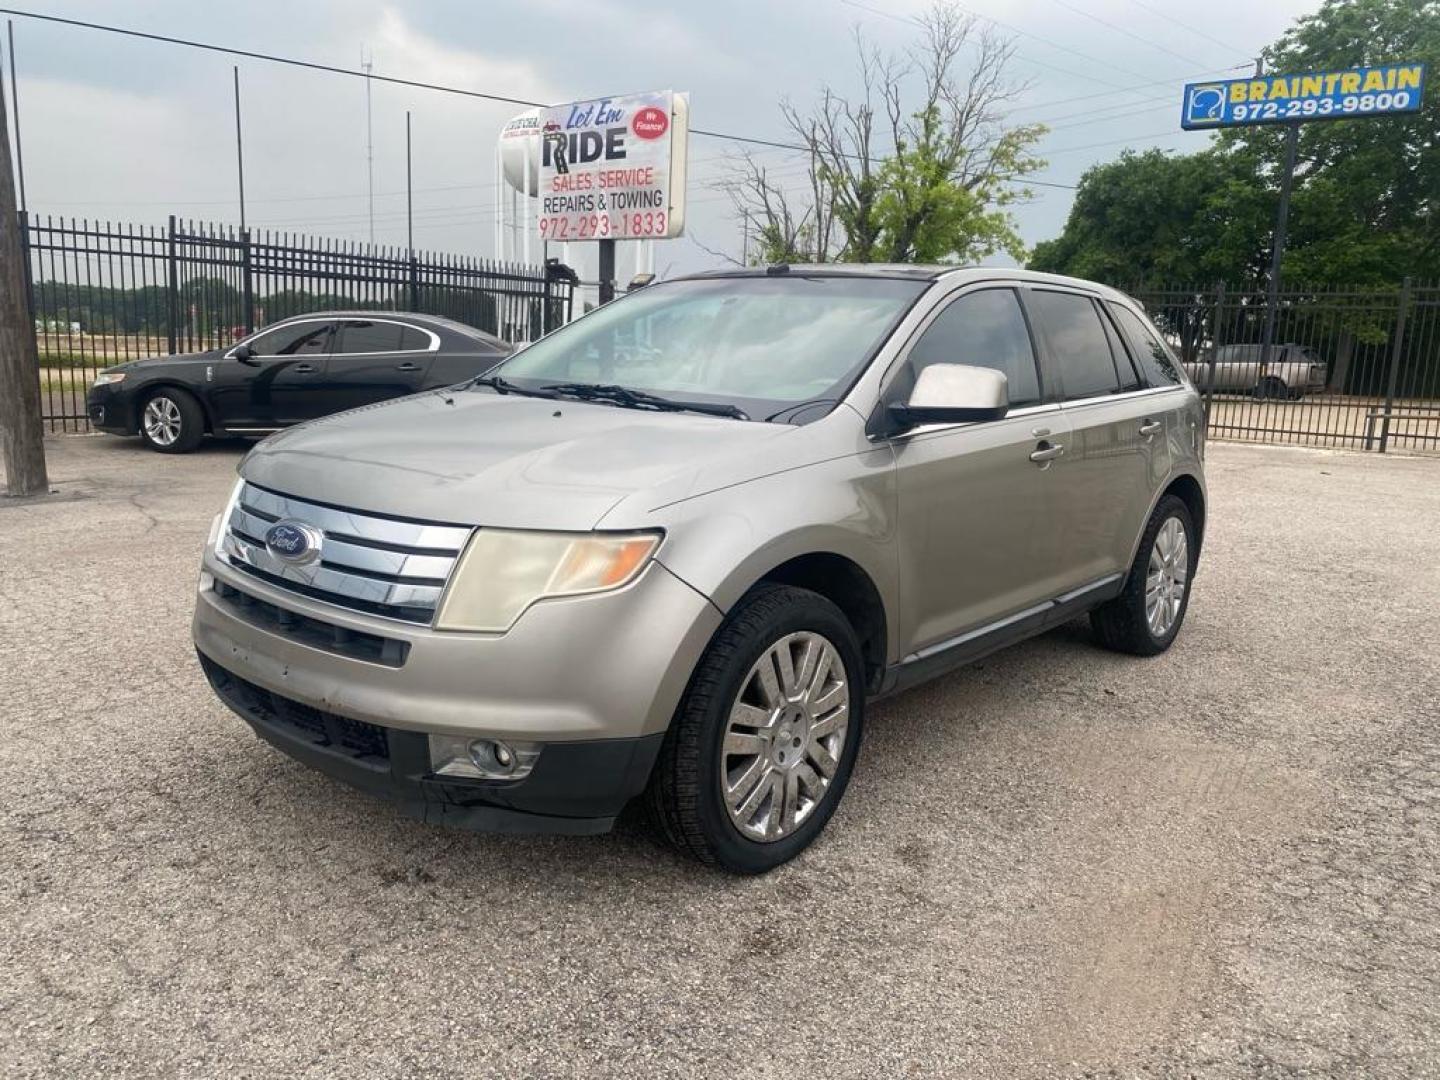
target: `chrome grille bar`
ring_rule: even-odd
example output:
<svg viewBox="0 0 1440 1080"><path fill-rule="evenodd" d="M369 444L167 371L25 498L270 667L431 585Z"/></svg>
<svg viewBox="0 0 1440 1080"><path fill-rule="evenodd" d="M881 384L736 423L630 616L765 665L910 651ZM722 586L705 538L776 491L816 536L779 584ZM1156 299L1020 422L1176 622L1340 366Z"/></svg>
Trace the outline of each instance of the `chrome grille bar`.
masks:
<svg viewBox="0 0 1440 1080"><path fill-rule="evenodd" d="M431 623L447 580L472 531L467 527L409 521L327 506L273 492L247 483L242 489L222 540L222 554L234 565L278 587L343 607L417 623ZM318 560L299 565L279 558L266 548L265 535L274 523L283 520L305 523L323 534Z"/></svg>

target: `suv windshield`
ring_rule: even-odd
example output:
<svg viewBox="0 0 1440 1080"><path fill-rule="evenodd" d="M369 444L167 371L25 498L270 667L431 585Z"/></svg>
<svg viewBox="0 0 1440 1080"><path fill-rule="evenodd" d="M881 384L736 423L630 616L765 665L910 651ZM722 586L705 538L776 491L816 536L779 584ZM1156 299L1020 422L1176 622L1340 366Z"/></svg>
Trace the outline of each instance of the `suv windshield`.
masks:
<svg viewBox="0 0 1440 1080"><path fill-rule="evenodd" d="M614 393L619 388L688 403L728 407L753 419L777 419L801 404L833 402L843 395L905 312L930 282L882 278L788 274L783 276L692 279L650 286L604 307L534 343L489 373L486 383L523 390L583 394L587 388L601 387L610 392L602 400L631 407L656 407L642 397Z"/></svg>

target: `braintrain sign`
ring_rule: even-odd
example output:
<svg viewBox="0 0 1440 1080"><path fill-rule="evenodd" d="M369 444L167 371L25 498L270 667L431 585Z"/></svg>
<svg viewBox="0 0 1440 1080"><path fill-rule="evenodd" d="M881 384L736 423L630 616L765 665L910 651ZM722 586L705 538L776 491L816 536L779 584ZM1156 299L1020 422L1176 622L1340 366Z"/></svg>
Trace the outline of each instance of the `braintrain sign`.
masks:
<svg viewBox="0 0 1440 1080"><path fill-rule="evenodd" d="M540 110L538 119L541 138L538 193L541 203L538 223L541 237L552 242L673 238L683 233L688 132L688 94L663 91L584 101Z"/></svg>
<svg viewBox="0 0 1440 1080"><path fill-rule="evenodd" d="M1414 112L1421 108L1426 71L1424 63L1406 63L1337 71L1257 76L1250 78L1187 84L1182 98L1182 128L1190 130L1326 119L1337 119Z"/></svg>

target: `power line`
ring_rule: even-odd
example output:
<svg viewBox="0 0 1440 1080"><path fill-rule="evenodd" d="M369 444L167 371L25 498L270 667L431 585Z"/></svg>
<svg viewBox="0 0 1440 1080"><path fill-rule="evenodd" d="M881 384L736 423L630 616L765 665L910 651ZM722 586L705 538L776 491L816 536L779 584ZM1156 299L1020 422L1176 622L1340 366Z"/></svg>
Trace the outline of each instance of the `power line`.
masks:
<svg viewBox="0 0 1440 1080"><path fill-rule="evenodd" d="M1131 136L1127 138L1077 146L1066 147L1054 150L1044 151L1047 157L1056 155L1129 143L1175 135L1177 133L1172 127L1162 131Z"/></svg>
<svg viewBox="0 0 1440 1080"><path fill-rule="evenodd" d="M1231 52L1242 54L1247 51L1235 47L1217 38L1203 30L1181 21L1169 12L1163 12L1140 0L1129 0L1132 4L1185 30L1209 41Z"/></svg>
<svg viewBox="0 0 1440 1080"><path fill-rule="evenodd" d="M1021 61L1052 70L1072 77L1076 77L1113 87L1119 90L1124 89L1120 85L1090 74L1071 70L1017 52L1014 56ZM858 0L839 0L844 4L896 22L923 27L924 23L916 17L900 15L871 6Z"/></svg>
<svg viewBox="0 0 1440 1080"><path fill-rule="evenodd" d="M403 78L261 52L170 36L88 21L0 7L0 13L47 22L187 47L327 73L372 80L397 85L531 108L548 108L547 104L518 97ZM775 148L805 150L809 148L795 144L692 127L689 134Z"/></svg>
<svg viewBox="0 0 1440 1080"><path fill-rule="evenodd" d="M1189 64L1194 62L1191 57L1182 54L1162 44L1091 13L1070 3L1066 0L1052 0L1056 5L1090 20L1126 37L1139 42Z"/></svg>

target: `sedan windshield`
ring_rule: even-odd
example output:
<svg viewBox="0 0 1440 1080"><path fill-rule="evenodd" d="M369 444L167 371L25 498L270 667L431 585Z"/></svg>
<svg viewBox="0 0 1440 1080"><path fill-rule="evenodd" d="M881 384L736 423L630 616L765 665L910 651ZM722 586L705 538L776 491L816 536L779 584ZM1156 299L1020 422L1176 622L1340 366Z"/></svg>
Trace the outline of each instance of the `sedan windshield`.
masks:
<svg viewBox="0 0 1440 1080"><path fill-rule="evenodd" d="M651 286L606 306L536 342L490 372L482 384L493 390L580 397L632 408L702 405L716 415L775 420L800 412L796 406L832 404L842 396L928 282L868 277L791 275L692 279ZM807 420L823 411L804 410Z"/></svg>

